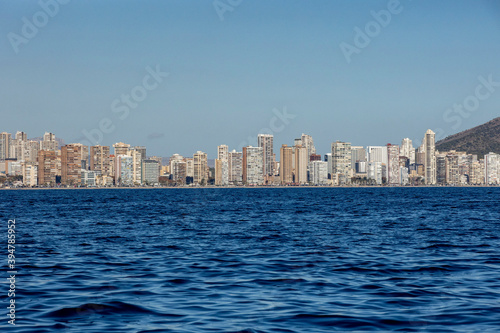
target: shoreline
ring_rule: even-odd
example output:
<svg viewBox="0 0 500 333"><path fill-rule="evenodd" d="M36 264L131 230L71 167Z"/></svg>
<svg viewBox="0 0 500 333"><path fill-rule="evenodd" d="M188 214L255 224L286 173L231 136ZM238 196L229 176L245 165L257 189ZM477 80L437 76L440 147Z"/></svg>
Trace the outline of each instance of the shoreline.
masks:
<svg viewBox="0 0 500 333"><path fill-rule="evenodd" d="M344 188L348 189L363 188L383 189L406 188L499 188L499 185L458 185L454 186L446 185L441 186L431 185L400 186L371 186L362 185L358 186L209 186L197 187L193 186L165 187L65 187L43 188L31 188L27 187L13 188L0 188L0 191L4 190L8 191L13 190L156 190L166 190L195 189L302 189L340 189Z"/></svg>

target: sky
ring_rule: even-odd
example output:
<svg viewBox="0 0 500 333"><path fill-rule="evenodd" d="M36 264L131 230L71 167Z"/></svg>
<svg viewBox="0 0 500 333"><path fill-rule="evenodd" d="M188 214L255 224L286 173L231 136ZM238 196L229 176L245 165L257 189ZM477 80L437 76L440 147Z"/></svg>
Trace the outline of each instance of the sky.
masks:
<svg viewBox="0 0 500 333"><path fill-rule="evenodd" d="M428 127L436 132L438 139L481 124L500 115L500 2L495 0L391 1L281 0L149 0L139 1L117 0L60 0L22 1L0 0L0 131L28 133L29 138L38 137L48 130L68 143L77 142L108 145L121 141L136 146L147 146L148 155L168 156L177 153L188 157L200 149L215 158L218 145L227 144L231 150L257 144L257 133L273 133L275 150L278 155L281 144L290 144L303 133L312 135L319 154L329 153L331 142L339 140L362 146L398 144L407 136L418 145Z"/></svg>

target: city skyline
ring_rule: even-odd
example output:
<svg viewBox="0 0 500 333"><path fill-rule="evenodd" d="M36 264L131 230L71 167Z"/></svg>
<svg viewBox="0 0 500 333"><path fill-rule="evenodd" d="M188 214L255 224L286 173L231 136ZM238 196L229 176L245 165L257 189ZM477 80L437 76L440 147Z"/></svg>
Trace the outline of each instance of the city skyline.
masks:
<svg viewBox="0 0 500 333"><path fill-rule="evenodd" d="M29 140L26 132L17 131L14 136L7 132L0 132L0 176L21 177L23 186L107 186L180 185L214 185L218 186L239 185L304 185L337 186L358 184L400 186L413 185L463 185L500 184L500 155L492 151L481 158L466 151L436 151L436 133L428 128L423 137L422 142L415 147L411 139L403 138L400 145L388 143L384 146L354 146L349 142L339 141L332 142L330 152L318 154L313 137L304 133L293 141L293 145L282 144L279 155L273 153L274 136L270 134L258 134L258 146L246 145L239 152L224 144L218 146L213 170L209 165L209 153L198 150L188 158L176 153L170 156L168 163L164 164L164 157L147 155L147 147L120 142L113 144L113 155L109 146L72 143L62 145L59 150L55 134L46 131L41 141Z"/></svg>
<svg viewBox="0 0 500 333"><path fill-rule="evenodd" d="M287 142L294 133L315 133L316 147L325 152L333 139L349 140L353 145L383 145L407 136L416 143L427 128L431 128L439 138L485 122L498 114L500 99L497 55L500 51L498 36L500 7L496 1L442 1L438 7L431 1L400 1L346 3L342 1L288 2L245 1L221 14L210 1L169 1L127 2L119 6L119 16L113 3L93 1L94 7L72 2L48 9L35 1L2 2L0 64L3 75L0 79L2 128L12 133L19 128L34 134L39 126L64 138L69 142L82 142L85 133L104 126L107 130L99 144L110 145L121 140L148 147L156 155L172 155L171 146L186 155L195 146L205 152L229 138L228 146L235 147L269 127L276 113L285 110L296 117L275 126L281 130L273 132L276 142ZM26 34L33 18L45 15L50 18L26 38ZM26 40L18 45L11 40L14 35ZM174 139L178 141L176 145L168 143Z"/></svg>

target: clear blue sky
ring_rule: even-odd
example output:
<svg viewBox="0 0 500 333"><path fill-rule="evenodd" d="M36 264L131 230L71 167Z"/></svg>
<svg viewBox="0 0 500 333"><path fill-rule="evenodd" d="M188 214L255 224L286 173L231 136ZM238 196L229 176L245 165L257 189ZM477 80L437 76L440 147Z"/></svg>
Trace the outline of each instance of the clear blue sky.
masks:
<svg viewBox="0 0 500 333"><path fill-rule="evenodd" d="M500 86L469 115L447 122L443 118L446 109L474 94L479 75L500 82L500 2L493 0L400 1L400 13L391 15L391 21L371 38L370 44L352 56L349 64L339 45L344 42L354 46L355 26L363 29L373 18L370 12L387 9L389 1L346 1L244 0L220 19L212 1L161 0L151 1L102 0L72 1L60 7L58 12L39 28L37 34L18 46L17 54L9 39L9 32L22 36L23 16L31 23L41 8L37 1L0 0L0 129L14 133L18 130L26 131L29 137L41 136L45 131L51 131L68 142L83 141L82 130L93 130L105 117L112 122L113 130L103 135L102 144L110 145L118 141L148 146L148 155L168 156L174 153L189 155L198 150L206 151L213 159L217 145L228 144L232 150L243 142L255 144L260 129L268 127L274 116L273 109L286 110L297 117L274 135L276 152L282 143L290 144L304 132L313 136L319 153L329 152L331 141L342 140L357 145L399 144L404 136L420 141L427 128L440 129L447 135L481 124L500 115ZM157 67L170 74L123 120L111 110L113 101L142 83L149 67ZM248 142L248 136L255 137L254 142Z"/></svg>

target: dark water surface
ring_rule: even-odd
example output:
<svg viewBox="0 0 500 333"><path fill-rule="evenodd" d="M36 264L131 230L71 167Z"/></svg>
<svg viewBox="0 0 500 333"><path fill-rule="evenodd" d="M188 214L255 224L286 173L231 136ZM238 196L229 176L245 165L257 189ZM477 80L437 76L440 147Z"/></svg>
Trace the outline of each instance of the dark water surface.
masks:
<svg viewBox="0 0 500 333"><path fill-rule="evenodd" d="M49 190L0 191L0 215L2 219L2 248L7 248L7 220L15 218L17 236L16 329L7 326L7 284L2 282L0 319L1 331L40 332L296 332L366 331L488 332L500 332L500 188L415 188L319 189L270 189ZM2 264L4 268L8 254L3 250Z"/></svg>

